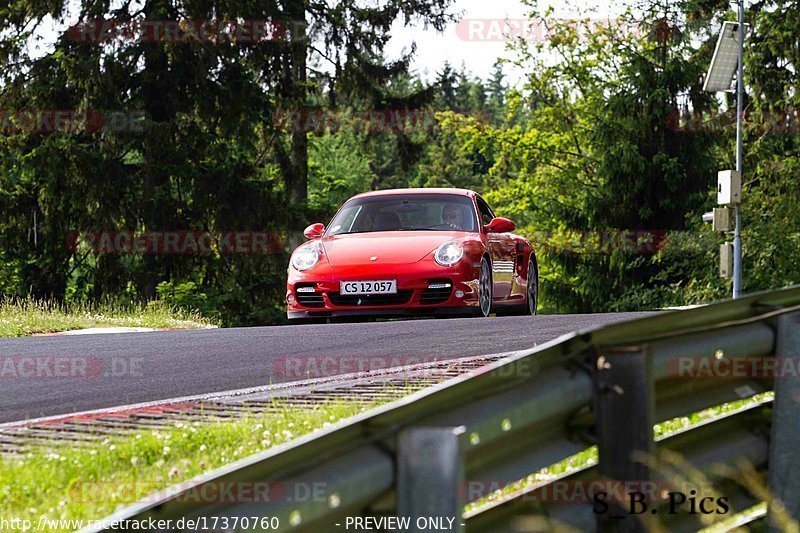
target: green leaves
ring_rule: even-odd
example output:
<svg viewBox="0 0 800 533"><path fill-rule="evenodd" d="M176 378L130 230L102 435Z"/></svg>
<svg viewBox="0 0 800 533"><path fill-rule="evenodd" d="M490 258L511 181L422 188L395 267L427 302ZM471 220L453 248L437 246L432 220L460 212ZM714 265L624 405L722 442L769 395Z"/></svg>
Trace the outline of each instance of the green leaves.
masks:
<svg viewBox="0 0 800 533"><path fill-rule="evenodd" d="M14 2L0 9L0 109L6 110L0 141L0 289L4 293L83 299L107 297L147 299L167 291L178 304L202 306L228 323L270 322L282 315L286 253L263 256L80 256L63 245L72 230L269 230L281 232L292 245L307 222L326 219L350 195L370 189L411 186L453 186L477 189L527 235L566 231L595 236L610 230L669 230L670 236L655 254L582 254L543 244L540 261L545 309L567 311L619 309L685 303L726 294L726 285L715 276L718 238L701 225L699 215L712 207L716 171L733 166L733 123L718 119L721 107L715 96L702 91L702 80L715 43L718 21L732 16L725 2L631 1L619 18L604 21L591 11L573 21L533 9L533 22L548 27L545 39L513 41L510 61L529 74L519 87L506 80L500 63L487 81L445 64L430 84L409 72L409 55L387 62L383 52L394 22L422 21L443 29L451 2L390 0L365 7L358 1L261 2L147 1L141 14L126 4L113 11L101 2L80 2L78 19L273 19L286 21L288 38L256 43L199 43L126 40L112 44L78 42L62 34L47 55L33 58L25 47L31 28L46 16L62 17L65 1ZM746 53L745 290L798 282L797 224L800 217L798 88L800 13L793 3L776 0L750 6L748 16L753 28ZM307 113L310 108L339 122L328 131L282 126L276 116ZM418 127L372 128L362 117L376 110L419 115ZM42 117L55 111L96 113L75 128L41 127ZM20 112L40 113L24 128ZM685 124L686 113L706 118Z"/></svg>

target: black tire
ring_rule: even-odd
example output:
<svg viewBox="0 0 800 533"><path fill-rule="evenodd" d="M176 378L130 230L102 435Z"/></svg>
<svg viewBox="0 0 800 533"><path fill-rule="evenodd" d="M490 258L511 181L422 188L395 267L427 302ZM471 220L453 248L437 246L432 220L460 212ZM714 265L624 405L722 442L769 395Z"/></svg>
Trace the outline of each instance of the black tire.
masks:
<svg viewBox="0 0 800 533"><path fill-rule="evenodd" d="M528 266L528 276L526 290L526 296L525 303L521 305L516 305L509 307L502 307L498 306L495 312L497 316L519 316L536 315L536 311L538 306L538 272L534 258L531 256Z"/></svg>
<svg viewBox="0 0 800 533"><path fill-rule="evenodd" d="M526 300L527 314L536 316L538 303L538 271L536 263L532 255L528 266L528 275L526 295Z"/></svg>
<svg viewBox="0 0 800 533"><path fill-rule="evenodd" d="M482 257L479 278L479 303L480 315L484 317L488 317L492 310L492 301L493 291L491 267L486 257Z"/></svg>

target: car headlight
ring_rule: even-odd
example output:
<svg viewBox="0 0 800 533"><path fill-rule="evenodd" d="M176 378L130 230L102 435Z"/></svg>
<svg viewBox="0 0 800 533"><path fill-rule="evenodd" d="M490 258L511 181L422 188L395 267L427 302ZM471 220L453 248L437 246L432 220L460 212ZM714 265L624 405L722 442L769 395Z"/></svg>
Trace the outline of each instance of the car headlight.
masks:
<svg viewBox="0 0 800 533"><path fill-rule="evenodd" d="M452 266L462 259L464 253L464 249L463 245L457 242L449 242L441 245L436 251L433 257L437 263L443 266Z"/></svg>
<svg viewBox="0 0 800 533"><path fill-rule="evenodd" d="M291 261L292 266L299 271L309 270L319 262L320 254L317 248L312 246L307 246L297 249L292 256Z"/></svg>

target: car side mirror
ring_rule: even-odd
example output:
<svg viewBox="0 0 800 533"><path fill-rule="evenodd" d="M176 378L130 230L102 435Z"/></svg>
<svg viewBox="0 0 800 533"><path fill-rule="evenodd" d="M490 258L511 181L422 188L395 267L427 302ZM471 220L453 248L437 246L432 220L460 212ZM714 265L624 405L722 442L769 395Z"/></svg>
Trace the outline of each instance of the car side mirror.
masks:
<svg viewBox="0 0 800 533"><path fill-rule="evenodd" d="M485 226L486 231L490 233L504 233L513 231L516 227L514 222L509 219L500 217L497 217L492 219L490 223Z"/></svg>
<svg viewBox="0 0 800 533"><path fill-rule="evenodd" d="M325 229L324 224L320 223L315 223L308 226L304 231L304 236L309 239L316 239L321 237Z"/></svg>

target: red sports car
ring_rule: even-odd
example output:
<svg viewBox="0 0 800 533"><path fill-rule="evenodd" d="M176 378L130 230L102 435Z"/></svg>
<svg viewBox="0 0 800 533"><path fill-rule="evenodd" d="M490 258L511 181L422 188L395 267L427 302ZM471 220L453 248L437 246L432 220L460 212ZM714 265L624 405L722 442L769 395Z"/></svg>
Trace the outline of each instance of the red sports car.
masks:
<svg viewBox="0 0 800 533"><path fill-rule="evenodd" d="M303 233L310 240L293 251L289 266L286 298L289 319L331 317L352 315L469 314L488 316L493 311L499 314L536 314L538 298L538 270L535 252L527 240L511 233L516 227L510 219L496 217L484 199L473 191L458 189L397 189L358 194L343 204L327 228L321 223L311 224Z"/></svg>

